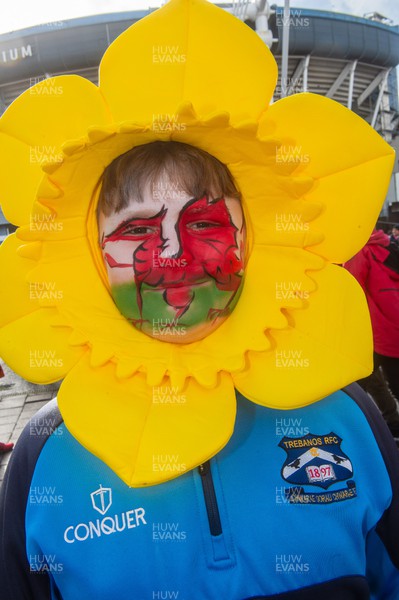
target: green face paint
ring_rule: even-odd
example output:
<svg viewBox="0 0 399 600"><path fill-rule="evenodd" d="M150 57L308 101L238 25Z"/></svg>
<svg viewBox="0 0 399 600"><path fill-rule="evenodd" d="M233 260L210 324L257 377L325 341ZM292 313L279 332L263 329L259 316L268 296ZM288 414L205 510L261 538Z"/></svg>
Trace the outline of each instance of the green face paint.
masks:
<svg viewBox="0 0 399 600"><path fill-rule="evenodd" d="M135 282L112 286L112 296L119 310L135 327L148 335L162 339L170 336L183 338L188 334L189 338L194 331L205 324L211 324L217 320L228 316L234 308L240 296L243 284L243 279L233 299L230 291L219 290L214 280L195 286L190 289L191 298L188 308L181 316L177 317L175 308L166 302L164 291L156 290L145 284L140 288L143 301L143 308L141 314L136 300L138 292Z"/></svg>

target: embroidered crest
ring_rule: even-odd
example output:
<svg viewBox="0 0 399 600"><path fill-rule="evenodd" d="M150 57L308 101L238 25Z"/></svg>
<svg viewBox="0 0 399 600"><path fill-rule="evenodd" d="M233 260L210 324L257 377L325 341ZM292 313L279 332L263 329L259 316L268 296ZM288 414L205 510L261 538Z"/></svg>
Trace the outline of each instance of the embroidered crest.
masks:
<svg viewBox="0 0 399 600"><path fill-rule="evenodd" d="M286 451L287 455L281 471L283 479L292 484L317 486L326 490L332 484L349 479L353 474L353 468L350 459L341 449L342 438L332 432L326 435L308 434L304 436L294 438L285 436L278 445Z"/></svg>

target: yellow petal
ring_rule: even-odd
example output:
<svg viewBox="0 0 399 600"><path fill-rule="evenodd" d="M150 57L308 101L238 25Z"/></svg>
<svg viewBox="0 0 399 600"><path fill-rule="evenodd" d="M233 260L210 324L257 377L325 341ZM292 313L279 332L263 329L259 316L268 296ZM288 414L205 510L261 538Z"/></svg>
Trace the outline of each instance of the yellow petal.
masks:
<svg viewBox="0 0 399 600"><path fill-rule="evenodd" d="M0 304L3 308L0 312L0 324L4 325L38 309L38 298L35 290L31 287L26 278L33 265L33 261L22 257L17 254L17 250L21 246L21 242L14 233L6 238L0 248L0 271L2 274L3 283L0 289Z"/></svg>
<svg viewBox="0 0 399 600"><path fill-rule="evenodd" d="M316 203L299 197L301 194L300 190L311 185L309 181L297 181L292 177L279 177L269 168L259 168L254 165L251 170L241 165L234 165L231 170L239 183L243 196L243 203L246 216L253 233L253 239L256 244L262 245L308 247L318 243L324 239L323 233L315 226L316 218L322 211L323 207L321 202Z"/></svg>
<svg viewBox="0 0 399 600"><path fill-rule="evenodd" d="M85 78L75 75L66 75L47 79L30 88L22 94L13 102L2 116L0 123L0 131L24 142L45 157L57 156L66 141L75 139L85 135L90 126L101 126L109 123L110 115L98 87Z"/></svg>
<svg viewBox="0 0 399 600"><path fill-rule="evenodd" d="M260 126L260 130L271 131L283 142L276 160L294 163L298 173L315 179L316 184L307 194L307 200L323 205L324 209L311 225L324 234L325 240L311 249L329 260L340 263L350 258L365 244L374 226L386 194L394 160L394 150L362 118L336 102L315 94L297 94L276 102L267 112Z"/></svg>
<svg viewBox="0 0 399 600"><path fill-rule="evenodd" d="M43 176L41 167L49 163L61 163L64 158L60 148L66 141L85 135L88 127L95 125L100 126L106 124L109 120L108 110L97 87L84 78L72 75L56 77L44 80L22 94L13 102L0 119L0 158L2 166L0 178L1 200L5 214L10 221L16 224L27 223L37 188Z"/></svg>
<svg viewBox="0 0 399 600"><path fill-rule="evenodd" d="M233 434L236 411L236 402L233 382L228 374L220 374L218 386L208 391L189 379L183 392L175 394L174 387L162 385L160 389L152 388L152 403L138 455L136 475L133 480L135 485L158 483L165 480L178 476L182 471L192 469L213 456L223 448ZM171 395L172 404L162 404L168 400ZM167 461L163 460L165 455L169 457Z"/></svg>
<svg viewBox="0 0 399 600"><path fill-rule="evenodd" d="M239 391L254 402L274 408L290 409L306 405L315 401L360 378L367 376L372 371L372 336L367 303L359 285L343 268L333 265L323 270L311 274L317 285L317 292L310 297L307 309L293 312L293 323L290 329L270 332L276 346L273 351L261 353L248 353L249 366L247 370L233 376L234 382Z"/></svg>
<svg viewBox="0 0 399 600"><path fill-rule="evenodd" d="M283 309L302 309L317 287L313 279L313 274L324 267L324 260L302 249L261 246L255 246L247 266L243 291L236 307L227 320L216 330L200 342L186 347L182 359L192 374L201 381L201 372L208 368L211 372L223 370L233 372L243 367L243 358L249 350L266 351L270 348L270 341L265 334L265 330L286 329L288 325L286 313Z"/></svg>
<svg viewBox="0 0 399 600"><path fill-rule="evenodd" d="M109 341L114 337L115 342L118 338L119 328L113 325L113 320L118 319L128 330L133 329L121 315L112 301L95 268L86 238L61 239L64 231L60 231L61 240L51 239L56 235L52 232L48 233L51 240L43 242L40 262L34 265L29 272L28 279L31 285L43 290L39 301L44 305L51 306L58 306L60 314L64 315L74 328L87 333L89 339L105 340L105 344L109 349L114 345Z"/></svg>
<svg viewBox="0 0 399 600"><path fill-rule="evenodd" d="M160 386L152 387L147 385L144 375L138 374L127 380L118 380L111 365L100 368L91 368L85 356L69 374L62 385L59 394L59 406L67 426L78 441L112 468L128 486L138 487L160 483L173 478L205 461L219 451L227 442L233 431L235 416L235 395L231 379L226 375L220 376L219 385L213 390L204 390L191 380L182 392L177 392L166 378Z"/></svg>
<svg viewBox="0 0 399 600"><path fill-rule="evenodd" d="M71 347L68 342L70 334L70 329L52 327L50 323L51 316L55 314L54 309L40 309L10 323L2 328L0 333L1 355L10 367L22 377L32 382L46 384L62 379L79 359L85 350L81 348Z"/></svg>
<svg viewBox="0 0 399 600"><path fill-rule="evenodd" d="M366 163L351 168L319 180L318 185L308 196L309 201L316 200L324 204L325 209L312 224L313 228L324 232L325 237L323 242L312 247L312 251L334 262L341 264L353 256L366 244L378 218L384 200L387 192L394 155L374 159Z"/></svg>
<svg viewBox="0 0 399 600"><path fill-rule="evenodd" d="M138 22L116 39L107 51L100 65L100 86L110 106L116 121L130 120L133 116L138 122L152 122L161 113L172 119L179 105L188 101L192 103L196 112L202 116L221 108L231 113L233 120L242 120L248 117L257 118L271 98L277 77L276 63L266 46L251 29L234 16L204 0L171 0L164 7ZM132 61L132 56L139 56L140 60Z"/></svg>
<svg viewBox="0 0 399 600"><path fill-rule="evenodd" d="M1 132L0 129L0 162L2 166L0 170L0 188L1 192L0 201L4 214L11 223L18 225L29 222L30 213L35 195L39 184L43 177L43 173L39 162L32 160L31 148L22 142Z"/></svg>
<svg viewBox="0 0 399 600"><path fill-rule="evenodd" d="M31 215L29 226L23 226L18 229L18 237L25 241L36 240L40 240L44 239L58 241L79 238L84 236L86 232L86 225L85 221L82 217L72 218L58 218L55 214L41 213L34 211Z"/></svg>

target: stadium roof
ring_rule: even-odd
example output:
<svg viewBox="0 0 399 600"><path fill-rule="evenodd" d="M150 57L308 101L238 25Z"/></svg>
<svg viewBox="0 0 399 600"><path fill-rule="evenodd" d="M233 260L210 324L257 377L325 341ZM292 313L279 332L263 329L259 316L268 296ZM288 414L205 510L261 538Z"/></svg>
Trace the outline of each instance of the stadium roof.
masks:
<svg viewBox="0 0 399 600"><path fill-rule="evenodd" d="M43 24L0 35L0 85L40 75L72 71L92 67L98 64L101 57L108 45L123 31L130 25L151 13L155 8L145 10L131 11L97 15ZM355 58L365 63L388 67L396 66L399 62L399 27L385 24L369 19L335 12L291 8L289 55L305 55L349 59ZM276 13L271 15L270 23L274 36L280 40L272 46L272 52L277 55L281 54L281 34L283 19L282 8L274 5Z"/></svg>

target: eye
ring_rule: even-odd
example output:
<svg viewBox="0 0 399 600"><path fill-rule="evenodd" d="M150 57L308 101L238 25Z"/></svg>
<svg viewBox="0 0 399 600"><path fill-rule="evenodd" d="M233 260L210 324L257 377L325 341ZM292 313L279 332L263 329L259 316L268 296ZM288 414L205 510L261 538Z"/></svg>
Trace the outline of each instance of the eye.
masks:
<svg viewBox="0 0 399 600"><path fill-rule="evenodd" d="M154 227L140 225L136 225L138 226L128 227L123 233L123 235L126 235L137 236L137 237L145 235L150 235L156 233L157 229Z"/></svg>
<svg viewBox="0 0 399 600"><path fill-rule="evenodd" d="M195 231L199 231L220 226L220 224L215 222L207 221L196 221L198 222L189 223L188 228L193 230Z"/></svg>

